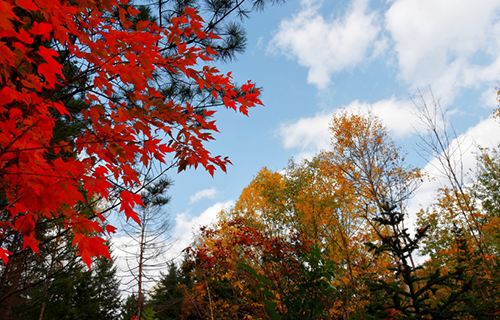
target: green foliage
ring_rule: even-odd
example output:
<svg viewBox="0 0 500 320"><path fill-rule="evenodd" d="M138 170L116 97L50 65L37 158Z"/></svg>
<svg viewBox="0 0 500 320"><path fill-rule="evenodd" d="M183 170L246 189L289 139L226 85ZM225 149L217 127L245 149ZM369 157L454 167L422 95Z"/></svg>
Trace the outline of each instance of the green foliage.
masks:
<svg viewBox="0 0 500 320"><path fill-rule="evenodd" d="M274 320L324 319L328 314L329 307L328 303L335 293L335 289L331 285L335 275L334 272L336 265L332 261L325 259L324 253L318 245L311 245L309 251L302 253L303 255L301 267L295 275L283 281L292 281L291 287L280 300L275 296L276 288L271 281L260 275L250 265L243 263L239 263L238 266L244 269L257 279L258 283L257 288L262 293L265 309L270 318ZM282 300L283 308L278 308L278 301Z"/></svg>
<svg viewBox="0 0 500 320"><path fill-rule="evenodd" d="M73 263L52 278L45 279L40 286L33 287L23 292L24 302L15 307L12 314L12 319L39 319L40 315L47 320L67 319L84 320L115 320L120 304L119 284L116 278L116 269L111 260L103 259L94 262L91 272L81 262Z"/></svg>
<svg viewBox="0 0 500 320"><path fill-rule="evenodd" d="M496 149L488 150L490 149L480 149L480 152L478 156L478 182L475 186L474 191L479 198L484 209L493 217L500 217L500 152Z"/></svg>
<svg viewBox="0 0 500 320"><path fill-rule="evenodd" d="M489 247L496 255L500 254L500 167L500 151L497 149L481 149L478 158L478 171L477 182L471 192L481 201L481 206L485 213L480 219L481 226L484 226L483 232L487 243Z"/></svg>
<svg viewBox="0 0 500 320"><path fill-rule="evenodd" d="M132 293L133 294L130 294L122 305L121 307L120 318L122 320L130 320L134 318L136 316L137 312L137 302L138 298L136 294Z"/></svg>
<svg viewBox="0 0 500 320"><path fill-rule="evenodd" d="M336 289L330 286L335 276L334 270L338 269L336 263L325 257L323 250L317 245L312 245L309 251L304 255L301 269L299 270L300 274L300 278L295 282L295 286L284 299L285 306L288 314L282 319L322 319L328 315L329 304L330 300L336 292Z"/></svg>
<svg viewBox="0 0 500 320"><path fill-rule="evenodd" d="M155 312L152 307L148 307L150 308L147 308L143 311L141 316L141 320L157 320L159 319L155 317Z"/></svg>

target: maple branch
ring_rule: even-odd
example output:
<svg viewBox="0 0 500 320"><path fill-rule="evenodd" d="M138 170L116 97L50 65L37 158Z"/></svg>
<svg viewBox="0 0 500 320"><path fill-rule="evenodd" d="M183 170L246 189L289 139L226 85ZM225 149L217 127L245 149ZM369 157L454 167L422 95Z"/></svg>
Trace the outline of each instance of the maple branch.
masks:
<svg viewBox="0 0 500 320"><path fill-rule="evenodd" d="M6 150L4 149L8 149L16 142L25 134L29 131L42 120L40 119L39 119L36 121L21 132L21 134L15 138L4 148L3 149L0 145L0 152L3 154L10 152L11 152L10 150Z"/></svg>
<svg viewBox="0 0 500 320"><path fill-rule="evenodd" d="M161 172L157 174L157 176L147 181L150 181L144 184L137 190L130 193L137 194L143 190L148 186L165 174L166 172L177 165L177 162L174 162L166 168ZM39 244L39 247L42 247L59 238L63 236L69 232L73 228L69 227L62 231L51 237L50 237ZM112 205L99 213L103 215L112 210L116 208L121 204L119 202ZM32 250L28 248L22 250L14 253L10 257L16 257L31 251ZM101 200L97 199L92 202L85 204L85 208L93 210L92 208L94 204ZM94 214L87 219L92 220L98 217L98 214ZM7 208L3 208L2 211L6 209ZM109 182L113 183L110 179ZM23 196L21 195L19 198ZM11 203L9 206L13 204Z"/></svg>
<svg viewBox="0 0 500 320"><path fill-rule="evenodd" d="M8 173L4 173L4 175L25 175L42 176L46 177L63 178L69 178L68 176L52 175L39 173L23 172L6 172Z"/></svg>
<svg viewBox="0 0 500 320"><path fill-rule="evenodd" d="M101 144L104 142L110 143L115 142L133 142L129 139L113 139L111 136L111 139L108 139L100 138L100 140L94 141L87 141L76 143L78 142L73 142L71 143L75 146L80 145L97 144ZM4 153L15 152L22 152L38 150L49 149L55 149L66 148L70 146L68 142L68 145L59 145L49 146L37 147L21 149L17 149L4 151ZM115 135L118 135L123 132L120 132ZM140 144L139 142L135 142L133 143Z"/></svg>

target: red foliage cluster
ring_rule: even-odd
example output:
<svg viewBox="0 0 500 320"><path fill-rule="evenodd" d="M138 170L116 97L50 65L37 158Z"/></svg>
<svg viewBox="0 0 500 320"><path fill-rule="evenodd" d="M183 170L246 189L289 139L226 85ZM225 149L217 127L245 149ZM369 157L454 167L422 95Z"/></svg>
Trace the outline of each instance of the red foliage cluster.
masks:
<svg viewBox="0 0 500 320"><path fill-rule="evenodd" d="M225 223L227 228L224 227L217 229L202 227L200 237L204 245L199 246L194 249L190 247L184 250L189 254L189 260L203 269L210 270L216 265L223 265L226 260L232 260L234 263L240 257L254 261L260 261L264 264L271 264L280 263L286 272L296 272L300 263L300 257L308 252L312 243L297 233L293 233L285 237L274 235L255 226L254 227L251 222L238 218ZM208 247L206 243L211 243Z"/></svg>
<svg viewBox="0 0 500 320"><path fill-rule="evenodd" d="M39 244L34 225L43 217L61 219L66 228L71 228L82 259L89 265L93 256L109 256L101 224L80 213L81 204L96 195L107 198L113 188L108 177L119 180L130 190L139 183L139 173L133 168L137 158L146 166L153 159L164 162L167 155L171 155L178 160L180 168L201 165L212 174L216 168L224 169L229 159L211 155L202 143L212 139L211 132L217 131L213 117L215 111L205 111L205 116L197 115L189 103L179 104L165 98L153 84L155 70L183 74L197 83L200 89L211 90L213 95L221 98L225 106L246 114L249 107L260 104L259 92L250 82L238 90L231 81L231 76L222 74L215 67L199 66L199 62L207 60L216 52L210 48L202 49L185 40L194 35L200 39L216 36L204 32L203 21L194 9L187 8L176 17L172 18L167 28L161 28L151 22L141 21L134 26L131 20L139 11L112 0L93 1L87 0L65 1L1 0L0 5L0 192L3 198L0 226L0 237L4 238L13 233L21 233L27 246L37 253ZM56 93L81 81L84 77L91 78L93 90L84 95L89 108L82 111L83 118L91 124L72 142L54 141L53 136L57 115L71 116L63 103L54 98ZM61 56L69 54L86 63L87 69L69 79L65 78ZM132 206L142 203L139 195L124 190L121 194L121 209L131 219L140 222ZM129 100L134 102L136 108L112 101L117 83L130 89ZM162 39L168 39L169 44L176 49L176 54L164 56L157 44ZM6 248L0 247L0 257L7 263L9 253ZM77 156L63 157L58 155L64 152L75 152ZM168 138L166 142L156 137L160 131ZM109 18L112 12L118 12L119 20ZM114 232L114 227L108 227L106 232ZM94 213L103 220L102 214Z"/></svg>

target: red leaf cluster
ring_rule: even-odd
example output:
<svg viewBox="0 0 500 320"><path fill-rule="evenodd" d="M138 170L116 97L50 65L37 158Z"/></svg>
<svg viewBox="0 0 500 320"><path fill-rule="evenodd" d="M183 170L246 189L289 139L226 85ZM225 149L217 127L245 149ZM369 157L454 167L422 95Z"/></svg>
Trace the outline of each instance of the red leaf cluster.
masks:
<svg viewBox="0 0 500 320"><path fill-rule="evenodd" d="M247 219L237 218L226 222L220 229L216 229L204 227L200 228L200 238L203 244L194 248L189 247L184 250L188 254L190 263L193 263L202 269L208 270L212 270L215 266L224 264L229 260L239 260L236 256L240 255L251 261L262 261L273 266L277 261L285 271L289 273L293 273L297 272L299 265L299 255L308 252L312 243L301 234L297 232L293 232L286 237L275 235L263 230Z"/></svg>
<svg viewBox="0 0 500 320"><path fill-rule="evenodd" d="M197 115L189 104L178 104L165 98L153 84L153 73L160 71L182 74L196 82L200 88L216 92L227 107L247 114L247 109L260 103L258 90L250 82L239 89L232 83L230 75L221 74L215 67L199 66L200 61L210 60L215 51L210 48L202 49L187 41L188 36L195 35L200 39L216 36L203 32L204 22L194 9L189 8L172 19L167 29L143 20L133 28L131 18L138 13L134 8L120 5L117 0L95 1L65 1L1 0L0 6L0 194L3 198L0 226L0 237L19 232L24 238L24 244L37 252L39 243L36 239L35 225L41 217L61 219L66 227L74 232L74 244L85 262L90 266L92 256L110 257L103 239L104 231L101 225L81 213L81 203L95 196L108 198L113 187L108 178L121 181L130 190L139 183L139 173L134 170L134 162L139 161L146 165L153 159L164 162L168 154L178 160L180 170L186 167L201 165L213 175L215 168L224 169L229 160L210 154L203 144L213 138L210 132L218 131L212 118L214 111L205 111L205 118ZM53 97L58 93L84 78L91 78L93 89L86 92L85 98L89 108L82 111L82 115L91 125L71 143L60 141L54 144L53 132L57 124L55 115L71 116L64 104ZM66 79L61 61L66 53L84 62L87 68L71 79ZM121 195L121 209L128 217L140 222L132 206L142 203L140 197L125 190ZM118 83L131 89L128 98L135 103L136 108L112 101ZM160 40L166 38L177 50L175 55L165 56L157 45ZM8 248L0 248L0 257L6 262L9 254ZM76 157L58 157L60 152L76 151ZM119 21L108 18L113 11L118 11ZM167 138L167 143L156 137L162 131ZM113 232L115 228L107 227L107 231Z"/></svg>

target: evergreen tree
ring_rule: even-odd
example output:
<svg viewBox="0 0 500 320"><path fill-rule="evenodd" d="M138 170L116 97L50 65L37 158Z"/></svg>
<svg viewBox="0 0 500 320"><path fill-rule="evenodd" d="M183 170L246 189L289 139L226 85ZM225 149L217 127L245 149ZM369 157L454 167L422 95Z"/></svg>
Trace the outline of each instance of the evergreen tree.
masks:
<svg viewBox="0 0 500 320"><path fill-rule="evenodd" d="M154 308L155 312L155 317L161 320L167 320L180 319L182 312L182 303L185 296L184 290L189 290L191 283L191 278L189 270L185 267L178 267L175 262L170 262L168 265L168 272L162 275L160 280L151 291L150 298L147 305Z"/></svg>
<svg viewBox="0 0 500 320"><path fill-rule="evenodd" d="M393 273L387 278L376 275L367 282L377 299L372 299L371 303L367 308L366 319L373 319L447 319L459 319L468 314L465 305L459 304L462 295L470 289L471 282L464 278L464 267L460 264L455 270L445 273L438 269L427 274L422 266L416 266L411 262L411 258L416 252L422 239L426 236L427 227L418 229L414 237L409 234L407 229L402 227L405 214L395 211L396 207L388 204L382 204L380 217L374 218L389 234L379 234L380 243L376 244L370 242L366 244L376 256L386 252L391 258L394 266L387 268ZM448 289L445 296L435 301L430 297L443 287ZM378 294L381 290L382 294Z"/></svg>
<svg viewBox="0 0 500 320"><path fill-rule="evenodd" d="M14 308L11 318L31 320L40 319L53 320L51 319L112 320L116 319L120 304L119 282L116 277L116 268L111 260L105 259L98 259L93 263L92 270L88 269L81 261L77 260L69 266L59 271L58 275L44 280L43 285L35 286L23 292L24 302Z"/></svg>
<svg viewBox="0 0 500 320"><path fill-rule="evenodd" d="M134 292L127 297L121 307L120 318L122 320L129 320L134 319L137 313L137 308L138 302L137 304L138 297L136 293Z"/></svg>

